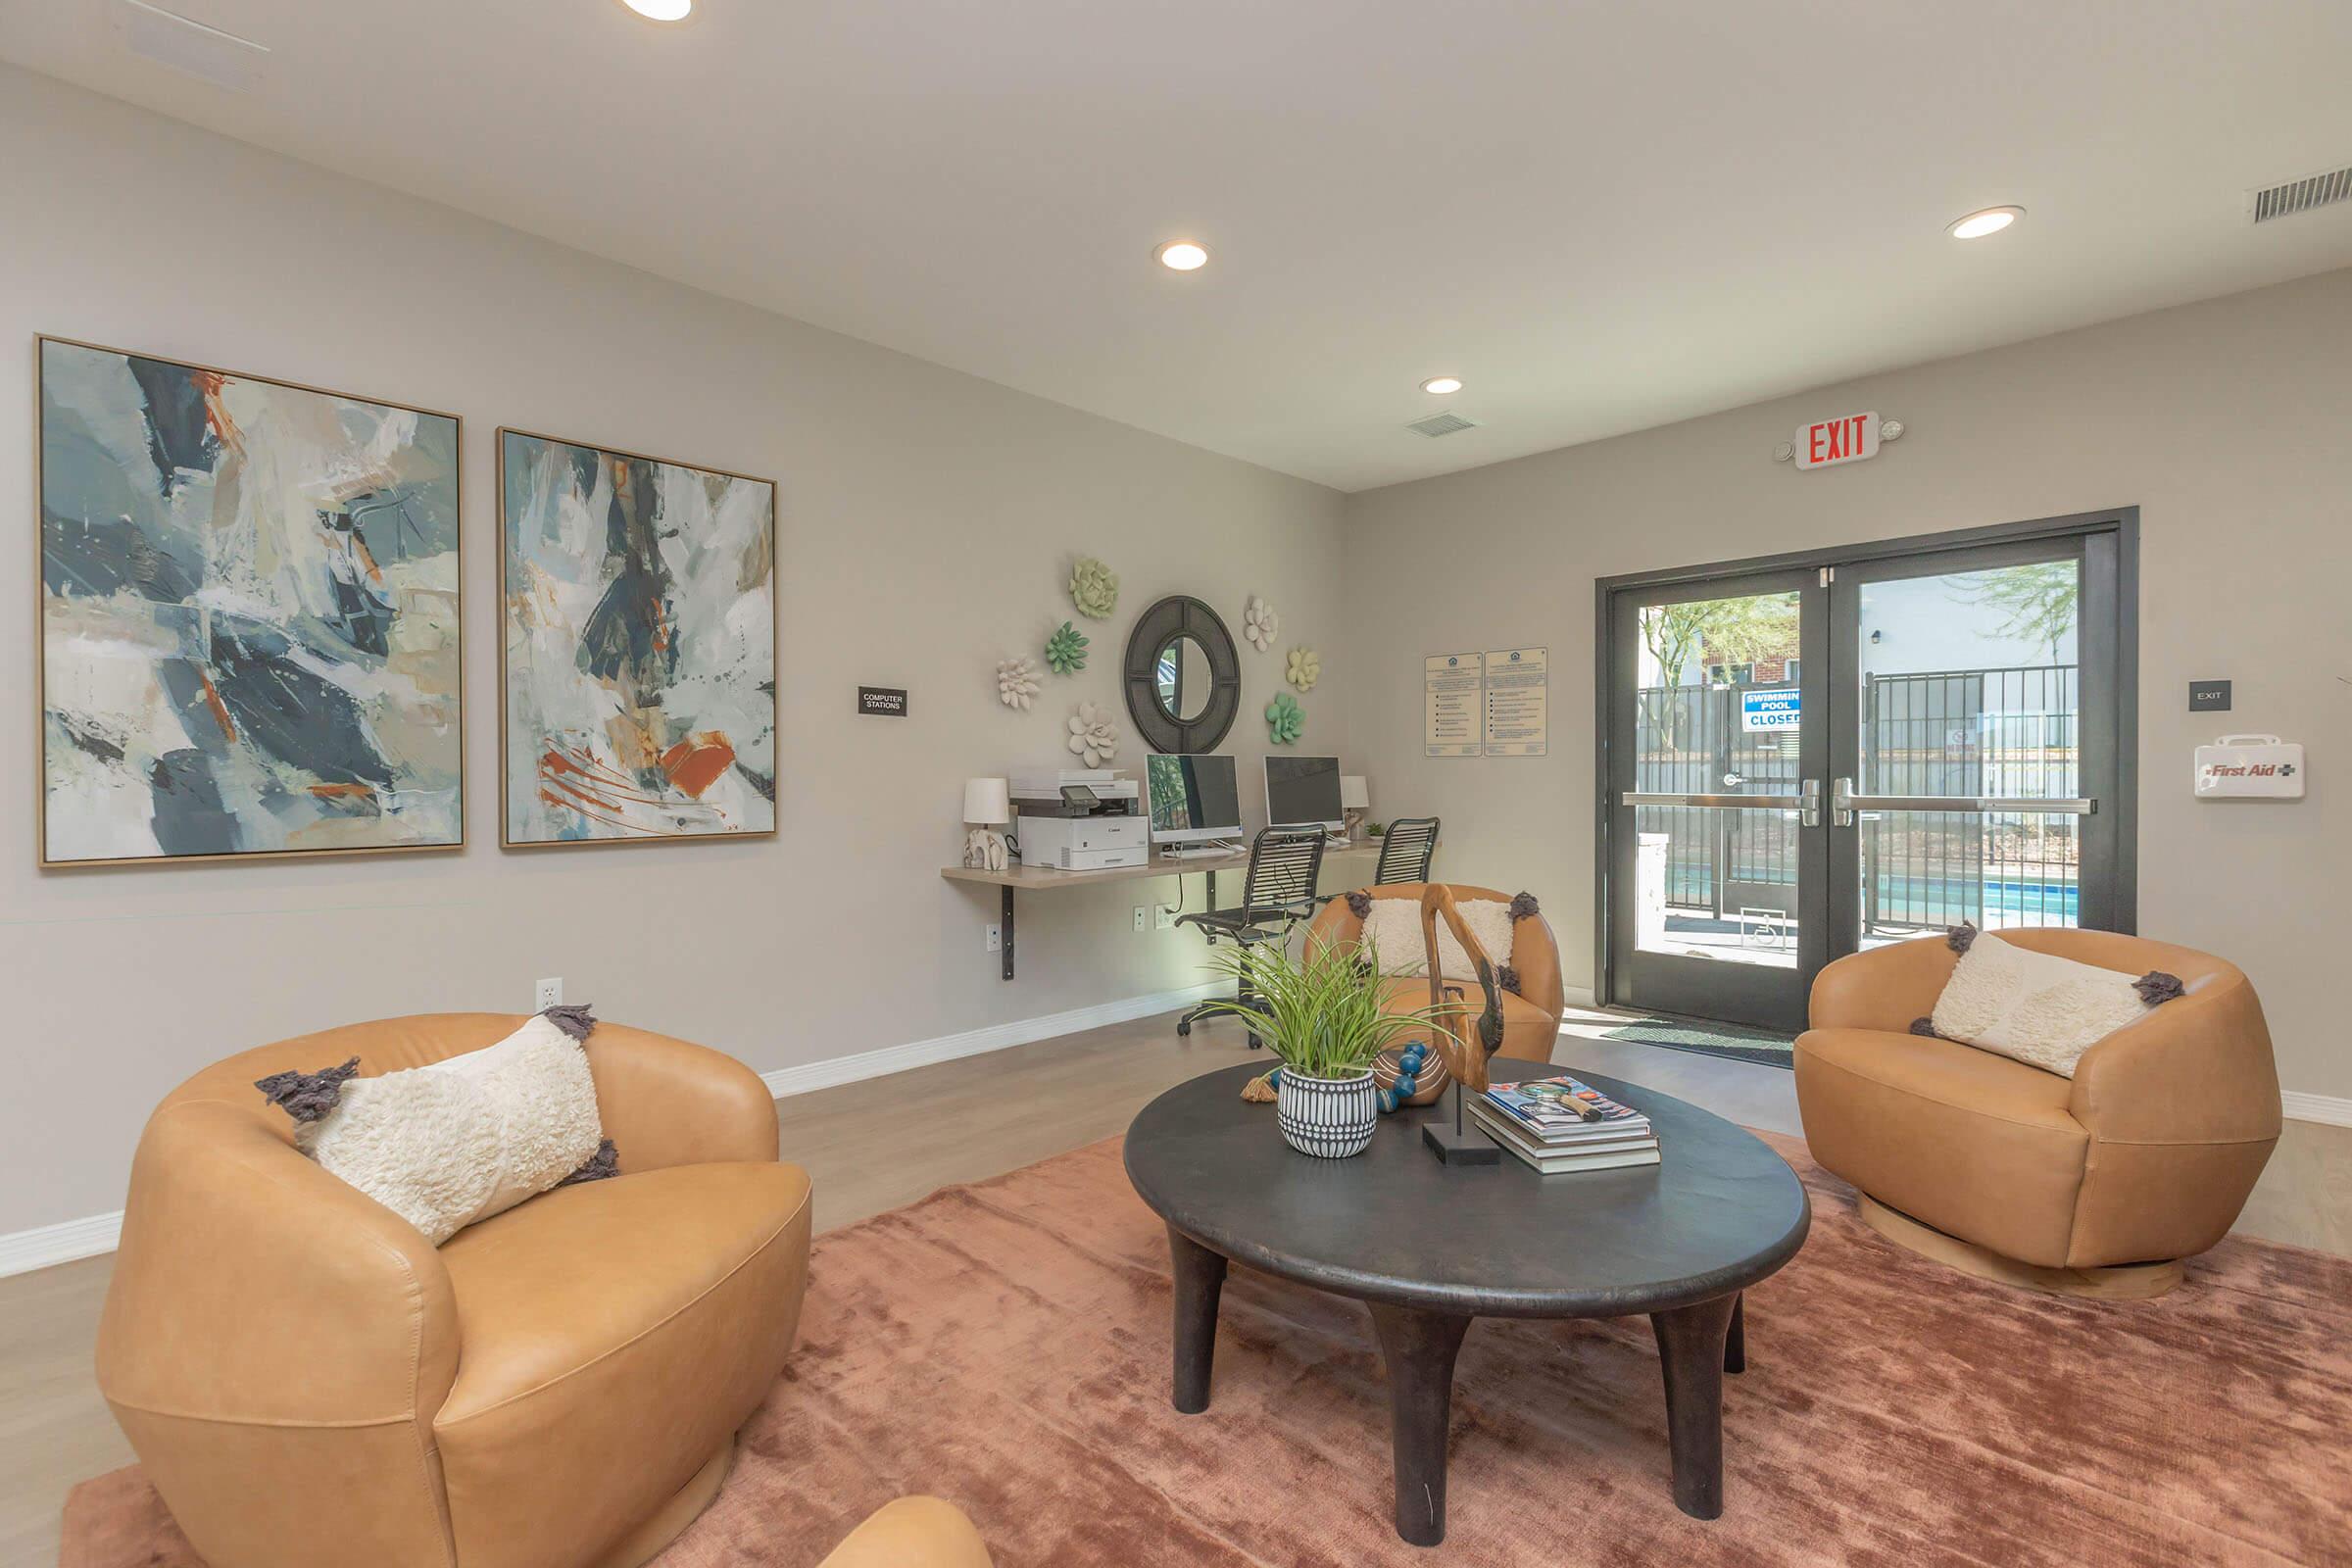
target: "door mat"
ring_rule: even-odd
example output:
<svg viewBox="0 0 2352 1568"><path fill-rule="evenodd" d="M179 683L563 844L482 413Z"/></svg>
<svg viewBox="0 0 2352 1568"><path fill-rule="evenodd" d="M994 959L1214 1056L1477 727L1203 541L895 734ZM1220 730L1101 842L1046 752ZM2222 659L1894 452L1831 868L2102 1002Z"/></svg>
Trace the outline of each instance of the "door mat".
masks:
<svg viewBox="0 0 2352 1568"><path fill-rule="evenodd" d="M1792 1067L1792 1037L1730 1024L1710 1023L1652 1016L1602 1033L1601 1038L1654 1046L1740 1060L1755 1061L1782 1067Z"/></svg>

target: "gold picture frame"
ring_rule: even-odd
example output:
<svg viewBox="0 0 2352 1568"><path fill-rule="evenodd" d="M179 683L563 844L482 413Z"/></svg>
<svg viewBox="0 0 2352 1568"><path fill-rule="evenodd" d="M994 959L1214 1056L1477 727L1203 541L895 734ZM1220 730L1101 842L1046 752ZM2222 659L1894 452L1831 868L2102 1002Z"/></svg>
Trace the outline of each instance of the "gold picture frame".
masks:
<svg viewBox="0 0 2352 1568"><path fill-rule="evenodd" d="M463 574L463 483L464 420L455 413L54 334L38 334L34 340L33 369L36 423L34 556L35 560L33 637L36 680L35 809L36 860L43 870L77 870L162 864L185 864L405 854L455 854L466 848L465 655ZM416 842L300 844L178 852L59 855L53 827L57 812L51 797L59 777L53 755L51 623L67 611L85 612L80 607L97 607L103 595L51 594L52 541L49 523L53 500L61 516L72 498L52 493L52 437L69 413L53 405L51 374L52 352L117 358L127 368L140 364L187 373L192 387L211 377L213 384L202 393L215 441L235 448L216 425L224 418L230 387L260 388L326 400L360 410L411 416L420 420L447 421L448 460L435 487L445 485L449 539L447 555L447 588L412 586L411 591L446 601L445 625L450 668L445 696L449 710L446 722L450 748L446 783L450 836ZM220 726L220 734L205 736L217 746L217 757L236 757L243 740L235 720L238 704L210 677L218 671L197 671L207 705ZM149 416L150 458L167 507L174 484L193 483L184 473L213 479L211 470L164 470L168 443ZM309 787L318 801L369 801L383 819L383 792L371 786L321 777ZM340 511L348 520L338 531L345 536L342 554L376 566L358 519L350 517L349 503L368 491L347 494L319 514L322 526L328 512ZM135 558L169 559L126 514L122 514L123 542ZM356 467L347 453L339 456L342 487L355 482ZM149 591L142 601L167 609L188 610L184 600L177 605ZM85 504L75 524L90 532L97 514ZM283 823L254 815L248 824L270 832ZM321 814L315 827L357 818ZM299 775L301 765L280 756L277 765ZM405 502L378 501L378 507L406 512ZM87 738L76 738L74 750L88 751ZM305 626L316 634L316 617L303 617ZM257 439L257 431L240 431L243 439ZM74 416L86 421L90 412L82 409ZM444 788L436 779L426 795ZM148 824L160 833L160 815ZM283 778L269 781L282 792ZM103 464L92 462L93 471L103 471ZM284 518L262 519L282 526ZM129 754L112 760L128 763ZM281 663L280 679L290 679ZM136 569L153 569L141 561ZM160 776L152 787L162 791Z"/></svg>
<svg viewBox="0 0 2352 1568"><path fill-rule="evenodd" d="M501 426L496 434L500 549L499 824L502 850L532 850L768 839L781 832L775 791L780 746L780 624L776 612L776 578L780 558L775 479L517 427ZM528 784L532 802L568 814L570 820L623 829L564 836L518 834L517 791L526 785L516 772L517 687L531 685L517 668L518 564L517 534L513 471L518 441L597 460L602 482L639 481L628 466L641 465L652 495L660 498L669 475L695 476L704 482L683 497L710 507L713 518L728 509L735 485L753 487L762 498L760 518L764 568L760 582L767 600L763 674L765 734L751 738L767 749L771 764L764 780L744 760L742 740L719 731L717 742L693 750L692 760L702 769L722 745L728 754L709 777L709 785L741 783L764 801L764 824L729 825L727 807L714 807L669 763L679 746L692 746L709 733L658 746L631 728L642 725L624 698L621 714L595 732L581 725L570 732L589 746L616 745L615 731L628 740L632 758L601 757L575 753L551 765L544 736L532 742L539 759ZM643 781L646 772L664 772L676 791L664 797ZM550 607L547 582L533 583L533 618ZM674 819L670 830L639 829L663 813ZM698 817L711 825L693 830L677 824ZM729 487L724 497L712 494L712 479ZM666 727L677 715L665 708L659 716ZM693 629L674 625L666 631L674 639ZM577 577L565 585L576 593L587 585ZM756 713L760 706L744 702L737 710ZM741 687L740 671L731 678L718 684ZM748 800L741 790L731 790L735 804Z"/></svg>

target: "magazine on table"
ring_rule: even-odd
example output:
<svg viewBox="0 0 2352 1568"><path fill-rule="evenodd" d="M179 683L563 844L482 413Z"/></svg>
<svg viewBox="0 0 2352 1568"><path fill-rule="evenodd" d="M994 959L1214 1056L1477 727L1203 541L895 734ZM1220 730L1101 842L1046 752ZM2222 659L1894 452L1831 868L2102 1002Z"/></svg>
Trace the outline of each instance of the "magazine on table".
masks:
<svg viewBox="0 0 2352 1568"><path fill-rule="evenodd" d="M1616 1139L1631 1135L1647 1136L1651 1128L1647 1117L1569 1074L1542 1079L1494 1084L1485 1092L1485 1101L1547 1143Z"/></svg>

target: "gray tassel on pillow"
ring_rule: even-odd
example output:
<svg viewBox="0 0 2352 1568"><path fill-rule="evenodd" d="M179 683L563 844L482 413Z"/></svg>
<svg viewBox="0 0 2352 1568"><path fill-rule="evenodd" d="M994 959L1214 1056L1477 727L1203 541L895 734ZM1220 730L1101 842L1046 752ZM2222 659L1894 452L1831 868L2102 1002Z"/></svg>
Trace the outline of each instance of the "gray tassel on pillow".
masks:
<svg viewBox="0 0 2352 1568"><path fill-rule="evenodd" d="M1534 916L1540 912L1538 901L1532 894L1522 891L1509 902L1508 910L1511 919L1514 923Z"/></svg>
<svg viewBox="0 0 2352 1568"><path fill-rule="evenodd" d="M298 1122L320 1121L338 1107L342 1084L358 1075L360 1058L355 1055L343 1064L312 1074L289 1070L255 1081L255 1087Z"/></svg>
<svg viewBox="0 0 2352 1568"><path fill-rule="evenodd" d="M1507 963L1495 966L1495 982L1500 989L1517 994L1521 991L1520 978L1515 968Z"/></svg>
<svg viewBox="0 0 2352 1568"><path fill-rule="evenodd" d="M559 1004L543 1009L540 1015L547 1018L565 1034L576 1041L586 1042L597 1023L591 1012L592 1004Z"/></svg>
<svg viewBox="0 0 2352 1568"><path fill-rule="evenodd" d="M2150 971L2133 982L2133 986L2143 1004L2154 1006L2180 997L2184 994L2184 986L2177 976L2163 971Z"/></svg>
<svg viewBox="0 0 2352 1568"><path fill-rule="evenodd" d="M559 1188L575 1184L611 1178L618 1174L616 1146L608 1138L601 1141L597 1152L584 1162L573 1172L556 1184Z"/></svg>
<svg viewBox="0 0 2352 1568"><path fill-rule="evenodd" d="M1371 910L1373 901L1368 893L1360 891L1350 891L1346 896L1346 901L1353 916L1360 920L1367 918Z"/></svg>
<svg viewBox="0 0 2352 1568"><path fill-rule="evenodd" d="M1913 1036L1932 1038L1938 1038L1931 1016L1921 1016L1913 1020L1909 1026L1908 1031Z"/></svg>
<svg viewBox="0 0 2352 1568"><path fill-rule="evenodd" d="M1968 953L1979 933L1973 923L1965 921L1948 929L1946 937L1947 945L1953 953L1960 955Z"/></svg>

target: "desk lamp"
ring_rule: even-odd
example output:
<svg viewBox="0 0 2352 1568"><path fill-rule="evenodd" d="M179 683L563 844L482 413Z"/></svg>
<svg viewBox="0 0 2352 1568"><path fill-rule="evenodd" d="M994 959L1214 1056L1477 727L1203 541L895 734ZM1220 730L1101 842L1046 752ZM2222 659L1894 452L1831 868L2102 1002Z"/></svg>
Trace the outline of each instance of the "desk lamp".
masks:
<svg viewBox="0 0 2352 1568"><path fill-rule="evenodd" d="M1005 836L1000 829L1010 820L1008 780L1004 777L967 778L964 789L963 819L968 827L962 863L968 867L1004 872L1009 866Z"/></svg>

